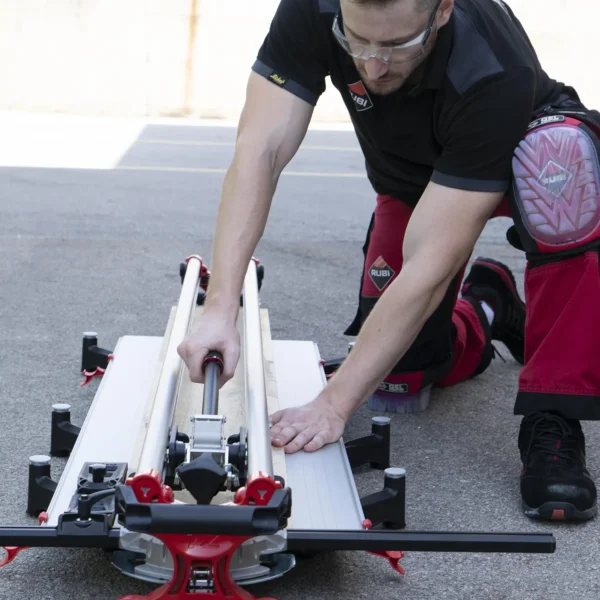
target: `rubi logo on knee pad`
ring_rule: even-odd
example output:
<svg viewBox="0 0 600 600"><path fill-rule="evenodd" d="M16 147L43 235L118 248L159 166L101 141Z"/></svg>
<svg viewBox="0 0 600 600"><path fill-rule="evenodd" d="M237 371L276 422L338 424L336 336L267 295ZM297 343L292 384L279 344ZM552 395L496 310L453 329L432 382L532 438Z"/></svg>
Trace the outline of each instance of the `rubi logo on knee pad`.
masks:
<svg viewBox="0 0 600 600"><path fill-rule="evenodd" d="M553 160L549 160L542 172L538 180L546 189L549 193L556 197L560 196L565 189L572 177L570 172Z"/></svg>

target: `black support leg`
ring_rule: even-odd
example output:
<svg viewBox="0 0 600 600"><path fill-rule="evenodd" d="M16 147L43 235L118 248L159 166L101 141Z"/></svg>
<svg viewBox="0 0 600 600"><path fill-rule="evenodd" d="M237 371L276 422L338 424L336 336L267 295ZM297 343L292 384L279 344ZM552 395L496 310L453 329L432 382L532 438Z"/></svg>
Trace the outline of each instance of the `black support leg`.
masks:
<svg viewBox="0 0 600 600"><path fill-rule="evenodd" d="M368 463L372 468L382 470L390 467L390 419L386 417L374 417L372 420L372 431L371 435L348 442L345 445L350 464L353 469Z"/></svg>
<svg viewBox="0 0 600 600"><path fill-rule="evenodd" d="M83 334L82 354L81 371L90 373L94 372L97 368L106 369L108 365L110 355L113 354L111 350L98 347L98 338L96 332L87 332Z"/></svg>
<svg viewBox="0 0 600 600"><path fill-rule="evenodd" d="M27 513L32 516L37 516L48 509L57 486L56 482L52 480L51 475L50 457L41 455L30 457L29 470L28 495Z"/></svg>
<svg viewBox="0 0 600 600"><path fill-rule="evenodd" d="M361 499L361 503L366 519L370 520L373 526L383 524L386 528L393 529L403 529L406 525L405 507L406 501L406 473L404 469L396 468L389 468L385 470L384 489Z"/></svg>
<svg viewBox="0 0 600 600"><path fill-rule="evenodd" d="M71 423L70 405L66 404L53 404L51 438L51 456L58 457L64 457L69 455L73 449L81 428Z"/></svg>

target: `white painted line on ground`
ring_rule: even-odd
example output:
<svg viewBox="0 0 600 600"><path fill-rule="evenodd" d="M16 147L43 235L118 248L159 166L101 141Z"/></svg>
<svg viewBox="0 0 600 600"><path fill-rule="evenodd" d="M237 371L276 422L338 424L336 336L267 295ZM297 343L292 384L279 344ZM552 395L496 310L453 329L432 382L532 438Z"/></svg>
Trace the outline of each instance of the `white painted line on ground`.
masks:
<svg viewBox="0 0 600 600"><path fill-rule="evenodd" d="M91 119L84 117L57 115L0 113L0 167L60 168L79 169L110 169L121 160L123 156L139 137L143 128L142 124L131 120L113 119Z"/></svg>
<svg viewBox="0 0 600 600"><path fill-rule="evenodd" d="M168 125L189 127L237 128L240 121L233 119L217 119L186 117L150 117L142 119L146 125ZM308 130L313 131L348 132L354 133L355 129L349 117L347 121L334 121L330 122L314 119L309 123Z"/></svg>
<svg viewBox="0 0 600 600"><path fill-rule="evenodd" d="M59 113L35 111L0 110L0 120L11 119L46 119L67 121L74 120L90 123L117 122L133 124L141 127L149 125L191 127L237 128L239 123L238 119L217 119L194 117L150 117L144 116L90 115L67 113ZM308 129L316 131L326 131L355 132L354 127L349 118L343 121L321 121L315 118L310 123Z"/></svg>
<svg viewBox="0 0 600 600"><path fill-rule="evenodd" d="M227 172L227 169L221 168L205 168L183 167L169 167L139 166L131 165L129 166L117 166L114 170L143 171L168 172L199 173L206 173L223 174ZM345 178L366 178L366 174L356 173L322 172L311 172L289 171L284 170L281 176L316 177Z"/></svg>
<svg viewBox="0 0 600 600"><path fill-rule="evenodd" d="M67 114L34 113L0 110L0 167L87 169L111 169L116 167L130 148L140 141L146 127L150 125L164 125L182 127L237 127L237 124L220 121L167 118L98 117ZM307 145L302 149L311 151L360 152L356 146L339 146L334 143L330 146ZM343 124L336 124L331 127L327 126L321 129L332 131L345 131ZM219 142L206 142L214 147ZM155 142L166 143L152 138ZM167 143L177 141L167 139Z"/></svg>
<svg viewBox="0 0 600 600"><path fill-rule="evenodd" d="M172 145L218 147L234 147L236 142L220 142L193 140L180 140L158 139L141 139L137 142L141 144ZM322 151L358 152L361 152L360 147L348 146L332 146L310 145L301 145L299 150Z"/></svg>

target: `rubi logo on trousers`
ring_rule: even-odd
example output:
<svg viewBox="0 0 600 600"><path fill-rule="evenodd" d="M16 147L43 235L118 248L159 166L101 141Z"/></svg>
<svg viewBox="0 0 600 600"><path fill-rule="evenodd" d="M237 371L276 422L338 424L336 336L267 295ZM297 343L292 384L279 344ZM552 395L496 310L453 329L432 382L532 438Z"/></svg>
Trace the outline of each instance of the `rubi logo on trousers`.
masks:
<svg viewBox="0 0 600 600"><path fill-rule="evenodd" d="M369 270L369 275L374 284L380 292L385 288L395 275L395 273L381 255L372 265Z"/></svg>
<svg viewBox="0 0 600 600"><path fill-rule="evenodd" d="M373 104L367 91L362 81L357 82L349 85L350 94L356 106L358 111L363 111L372 108Z"/></svg>

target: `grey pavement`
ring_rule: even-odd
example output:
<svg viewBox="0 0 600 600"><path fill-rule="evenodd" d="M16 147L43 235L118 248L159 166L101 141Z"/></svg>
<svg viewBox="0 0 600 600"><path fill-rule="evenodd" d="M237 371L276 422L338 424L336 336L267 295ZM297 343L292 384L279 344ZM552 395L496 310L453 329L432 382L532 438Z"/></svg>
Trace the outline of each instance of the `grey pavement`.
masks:
<svg viewBox="0 0 600 600"><path fill-rule="evenodd" d="M199 252L210 264L212 235L224 172L233 153L234 129L149 125L113 170L6 168L0 169L0 328L4 342L0 346L0 482L0 525L27 525L35 522L25 515L28 456L48 452L50 407L55 402L71 403L74 423L82 423L99 383L79 388L80 333L92 329L99 332L101 346L114 347L120 335L163 335L170 307L176 302L180 289L178 266L184 256ZM497 358L483 376L450 389L436 390L426 413L393 417L392 463L408 469L407 529L437 531L554 532L559 543L554 556L408 553L403 562L408 574L402 579L381 559L365 553L338 553L300 562L294 571L280 580L248 589L257 595L290 600L323 599L400 598L408 600L560 600L594 600L600 597L599 521L578 526L535 524L521 515L518 490L519 460L516 444L519 419L512 414L519 367L501 347L506 363ZM311 131L279 186L267 231L256 253L267 270L261 301L270 311L274 339L317 341L324 359L344 355L348 341L342 333L354 316L362 260L361 249L374 200L352 132ZM115 600L127 594L149 594L155 587L122 576L100 550L31 550L0 571L0 598L15 600L66 600L85 598ZM501 259L514 269L522 292L524 259L503 240L509 221L499 218L488 226L474 253ZM600 431L597 423L587 423L589 465L596 473L600 464ZM368 434L371 413L365 407L349 423L346 439ZM382 487L380 472L357 473L358 492L365 495ZM66 462L54 458L52 471L57 477Z"/></svg>

